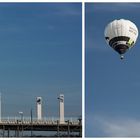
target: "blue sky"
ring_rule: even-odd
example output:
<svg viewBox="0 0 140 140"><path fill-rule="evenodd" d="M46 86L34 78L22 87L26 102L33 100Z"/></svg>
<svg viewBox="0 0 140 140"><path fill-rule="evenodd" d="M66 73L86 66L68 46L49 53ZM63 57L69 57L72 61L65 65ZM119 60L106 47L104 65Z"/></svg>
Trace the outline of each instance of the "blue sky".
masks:
<svg viewBox="0 0 140 140"><path fill-rule="evenodd" d="M140 50L139 43L140 45L139 37L134 47L126 53L123 61L120 60L120 56L110 47L106 43L104 37L104 29L108 23L115 19L122 19L120 18L128 19L135 23L140 30L140 4L138 3L86 3L86 66L86 91L85 95L86 101L86 113L85 111L86 119L86 137L119 137L140 136L140 108Z"/></svg>
<svg viewBox="0 0 140 140"><path fill-rule="evenodd" d="M10 3L0 3L0 90L2 94L2 117L11 116L18 116L18 111L23 111L25 116L30 116L30 109L33 108L34 115L35 117L35 103L37 95L43 97L43 107L44 117L58 117L58 112L59 106L57 98L61 93L64 94L65 100L65 115L68 117L77 117L81 115L82 98L81 87L81 82L82 76L81 72L82 62L81 56L82 52L82 24L81 3Z"/></svg>

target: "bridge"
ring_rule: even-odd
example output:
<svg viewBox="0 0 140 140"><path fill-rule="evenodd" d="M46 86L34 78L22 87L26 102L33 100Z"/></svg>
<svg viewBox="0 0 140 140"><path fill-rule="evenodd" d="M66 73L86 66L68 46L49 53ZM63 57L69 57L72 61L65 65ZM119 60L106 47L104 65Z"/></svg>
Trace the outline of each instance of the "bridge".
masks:
<svg viewBox="0 0 140 140"><path fill-rule="evenodd" d="M0 124L0 133L1 137L37 137L36 132L39 132L39 134L40 137L77 137L82 137L82 120L80 119L71 119L73 118L68 119L62 123L60 123L58 119L43 119L41 120L26 118L21 119L17 118L8 118L6 119L1 119ZM42 132L46 135L42 135L40 132ZM50 135L51 132L53 132L53 135ZM25 134L25 132L29 132Z"/></svg>

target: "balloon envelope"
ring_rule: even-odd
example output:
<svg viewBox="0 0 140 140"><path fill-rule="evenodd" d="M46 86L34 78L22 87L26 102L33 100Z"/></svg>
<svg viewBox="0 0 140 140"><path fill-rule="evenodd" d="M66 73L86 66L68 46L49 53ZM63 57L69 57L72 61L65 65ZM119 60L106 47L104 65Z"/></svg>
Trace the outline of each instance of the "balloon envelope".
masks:
<svg viewBox="0 0 140 140"><path fill-rule="evenodd" d="M118 20L115 20L111 22L106 26L105 31L105 38L108 44L116 51L120 54L122 55L123 54L129 49L133 47L136 42L138 35L138 30L135 24L132 22L128 20L122 19Z"/></svg>

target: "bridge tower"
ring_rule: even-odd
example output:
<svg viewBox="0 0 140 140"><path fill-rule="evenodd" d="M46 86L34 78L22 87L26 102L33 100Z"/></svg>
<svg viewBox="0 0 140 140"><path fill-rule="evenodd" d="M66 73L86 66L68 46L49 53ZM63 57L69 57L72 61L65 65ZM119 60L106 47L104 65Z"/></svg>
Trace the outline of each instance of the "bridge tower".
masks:
<svg viewBox="0 0 140 140"><path fill-rule="evenodd" d="M58 96L59 102L59 118L60 116L59 121L60 123L64 123L65 122L64 115L64 95L62 94L60 94L59 98Z"/></svg>
<svg viewBox="0 0 140 140"><path fill-rule="evenodd" d="M36 110L37 114L37 118L38 120L42 120L42 97L37 97L36 100L36 106L37 106Z"/></svg>

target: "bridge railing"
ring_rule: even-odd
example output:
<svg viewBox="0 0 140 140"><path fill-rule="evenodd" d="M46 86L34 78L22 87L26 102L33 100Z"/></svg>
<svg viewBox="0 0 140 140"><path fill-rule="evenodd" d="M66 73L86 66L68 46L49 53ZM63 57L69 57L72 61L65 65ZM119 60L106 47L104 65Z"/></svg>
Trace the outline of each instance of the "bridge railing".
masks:
<svg viewBox="0 0 140 140"><path fill-rule="evenodd" d="M23 119L20 118L22 117L6 117L1 119L0 124L5 123L13 124L17 123L32 124L30 123L37 124L57 124L59 120L59 118L52 117L50 118L44 118L40 120L39 120L36 118L32 118L32 121L30 117L23 117ZM64 124L69 122L71 124L79 124L79 121L77 117L77 119L75 118L65 118L65 120Z"/></svg>

